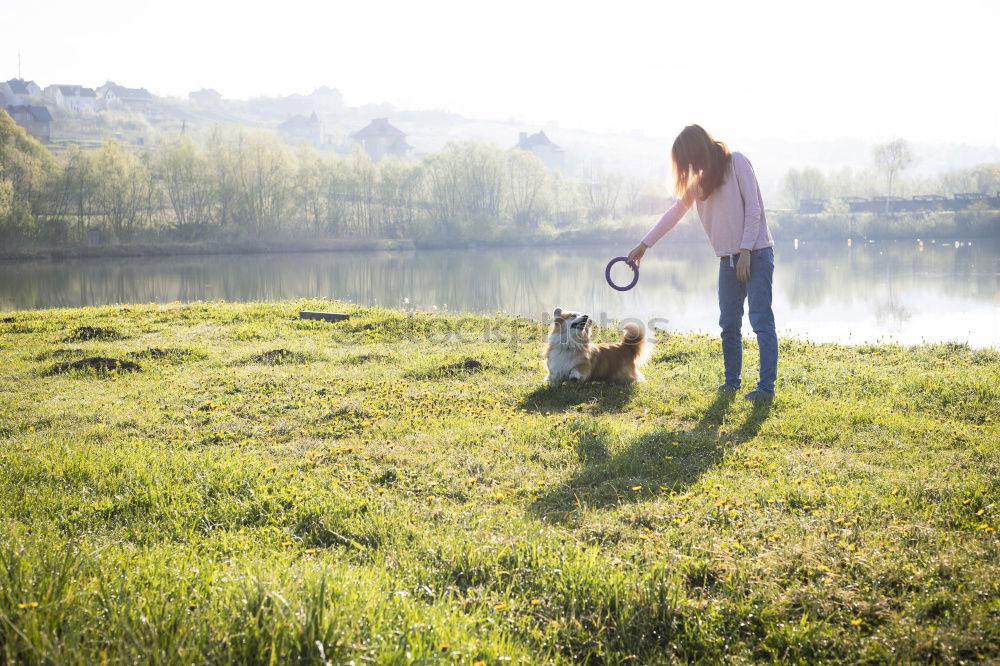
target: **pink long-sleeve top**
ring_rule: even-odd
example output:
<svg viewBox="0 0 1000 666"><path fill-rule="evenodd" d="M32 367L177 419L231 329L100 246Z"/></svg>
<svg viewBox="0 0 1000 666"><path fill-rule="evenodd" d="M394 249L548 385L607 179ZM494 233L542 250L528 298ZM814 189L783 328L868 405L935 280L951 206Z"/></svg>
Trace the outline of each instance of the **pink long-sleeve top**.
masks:
<svg viewBox="0 0 1000 666"><path fill-rule="evenodd" d="M768 229L760 189L751 164L742 153L733 152L729 169L721 185L704 201L697 199L696 204L698 214L709 240L717 256L722 257L737 254L743 249L753 250L774 246L773 240ZM645 245L652 246L678 223L690 208L678 199L663 215L642 240Z"/></svg>

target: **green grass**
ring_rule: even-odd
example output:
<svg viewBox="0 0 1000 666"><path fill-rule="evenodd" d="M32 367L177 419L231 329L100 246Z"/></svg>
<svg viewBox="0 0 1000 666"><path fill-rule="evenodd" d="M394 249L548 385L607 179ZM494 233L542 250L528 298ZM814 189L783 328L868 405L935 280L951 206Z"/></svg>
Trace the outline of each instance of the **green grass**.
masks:
<svg viewBox="0 0 1000 666"><path fill-rule="evenodd" d="M957 345L849 347L782 341L778 398L769 407L718 398L721 363L718 340L697 336L662 336L643 383L633 390L601 384L544 388L540 324L515 318L415 314L321 302L269 304L178 304L19 312L0 319L0 659L8 663L522 663L971 662L1000 660L1000 563L996 528L1000 511L1000 353ZM58 364L95 356L137 362L139 372L55 371ZM296 320L298 309L349 311L352 319L336 324ZM100 339L79 340L83 325L111 330ZM468 357L484 364L478 371L446 369ZM747 376L756 372L754 347L748 343Z"/></svg>

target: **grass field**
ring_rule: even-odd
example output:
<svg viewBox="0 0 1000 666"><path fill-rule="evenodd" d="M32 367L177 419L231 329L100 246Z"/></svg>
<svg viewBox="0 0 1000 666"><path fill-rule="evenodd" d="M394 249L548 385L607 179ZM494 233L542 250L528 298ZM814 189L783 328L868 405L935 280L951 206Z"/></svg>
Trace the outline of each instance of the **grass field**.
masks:
<svg viewBox="0 0 1000 666"><path fill-rule="evenodd" d="M722 365L718 340L699 336L661 336L644 384L632 389L599 385L544 388L540 324L515 318L408 313L323 302L266 304L205 304L115 307L6 313L0 320L0 659L7 663L502 663L1000 662L1000 429L1000 353L957 345L847 347L782 340L778 397L767 407L716 397ZM335 324L295 319L298 309L343 310L352 318ZM127 363L116 370L72 369L70 364L94 356ZM756 349L749 344L746 372L754 376Z"/></svg>

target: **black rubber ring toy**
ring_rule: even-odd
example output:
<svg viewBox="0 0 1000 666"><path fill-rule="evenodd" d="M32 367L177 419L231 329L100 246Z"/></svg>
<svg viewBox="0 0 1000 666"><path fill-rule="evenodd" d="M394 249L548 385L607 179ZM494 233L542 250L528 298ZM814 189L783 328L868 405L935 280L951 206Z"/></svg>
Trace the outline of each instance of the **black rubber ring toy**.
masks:
<svg viewBox="0 0 1000 666"><path fill-rule="evenodd" d="M637 264L626 257L621 256L613 259L608 263L605 272L606 280L611 287L618 291L627 291L631 289L637 284L639 277L639 272ZM611 274L612 267L619 262L624 262L632 268L634 276L631 282L624 286L620 286L612 281Z"/></svg>

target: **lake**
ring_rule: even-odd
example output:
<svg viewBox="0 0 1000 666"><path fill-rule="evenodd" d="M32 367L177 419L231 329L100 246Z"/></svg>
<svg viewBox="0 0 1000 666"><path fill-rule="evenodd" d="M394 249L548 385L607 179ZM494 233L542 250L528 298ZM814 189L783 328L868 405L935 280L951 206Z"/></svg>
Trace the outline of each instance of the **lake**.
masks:
<svg viewBox="0 0 1000 666"><path fill-rule="evenodd" d="M610 289L604 281L604 266L612 256L625 253L628 247L551 247L356 253L304 253L260 255L0 262L0 310L199 300L262 301L323 297L369 305L478 312L503 311L540 319L557 306L584 311L597 318L638 318L670 330L718 333L716 291L718 264L707 243L677 244L665 241L647 253L637 288L623 294ZM780 334L811 340L850 343L892 341L906 344L946 341L965 342L975 347L1000 346L1000 238L968 243L866 242L818 242L780 243L775 249L774 309Z"/></svg>

